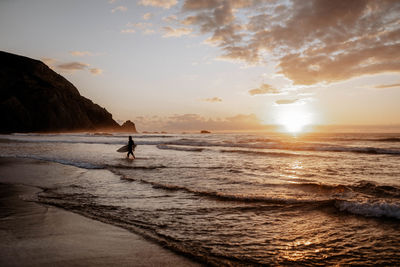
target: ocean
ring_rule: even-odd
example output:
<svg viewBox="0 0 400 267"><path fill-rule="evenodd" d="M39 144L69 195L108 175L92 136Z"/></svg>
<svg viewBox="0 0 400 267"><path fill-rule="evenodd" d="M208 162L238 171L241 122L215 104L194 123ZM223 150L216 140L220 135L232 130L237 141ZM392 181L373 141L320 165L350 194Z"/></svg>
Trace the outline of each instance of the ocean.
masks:
<svg viewBox="0 0 400 267"><path fill-rule="evenodd" d="M135 153L136 160L126 159L126 154L115 152L118 148L128 143L127 134L105 134L75 133L71 134L13 134L0 136L0 157L27 158L75 166L81 170L82 175L70 180L62 179L62 173L49 185L43 186L35 201L69 210L100 221L119 226L139 234L174 251L210 265L244 266L261 265L399 265L400 257L400 134L309 134L295 137L277 133L247 134L137 134L132 136L137 145Z"/></svg>

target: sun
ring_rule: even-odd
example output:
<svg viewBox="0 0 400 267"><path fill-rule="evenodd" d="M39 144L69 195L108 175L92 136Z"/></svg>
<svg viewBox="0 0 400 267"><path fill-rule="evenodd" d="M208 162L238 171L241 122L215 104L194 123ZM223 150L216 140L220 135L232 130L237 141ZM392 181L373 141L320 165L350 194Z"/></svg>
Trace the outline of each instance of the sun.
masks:
<svg viewBox="0 0 400 267"><path fill-rule="evenodd" d="M312 114L308 111L306 107L302 105L288 105L281 107L277 110L276 119L277 124L283 126L283 131L294 134L296 134L304 131L306 127L312 123Z"/></svg>

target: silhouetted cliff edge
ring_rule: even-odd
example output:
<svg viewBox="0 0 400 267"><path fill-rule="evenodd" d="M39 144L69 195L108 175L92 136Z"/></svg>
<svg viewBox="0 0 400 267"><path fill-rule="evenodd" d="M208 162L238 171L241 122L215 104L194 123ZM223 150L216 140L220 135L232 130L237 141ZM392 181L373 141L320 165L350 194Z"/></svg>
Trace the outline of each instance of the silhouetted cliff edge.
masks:
<svg viewBox="0 0 400 267"><path fill-rule="evenodd" d="M121 128L117 122L113 120L112 115L105 109L94 103L81 95L74 85L40 61L29 58L0 51L0 132L4 133L13 132L38 132L61 131L86 130L120 130Z"/></svg>

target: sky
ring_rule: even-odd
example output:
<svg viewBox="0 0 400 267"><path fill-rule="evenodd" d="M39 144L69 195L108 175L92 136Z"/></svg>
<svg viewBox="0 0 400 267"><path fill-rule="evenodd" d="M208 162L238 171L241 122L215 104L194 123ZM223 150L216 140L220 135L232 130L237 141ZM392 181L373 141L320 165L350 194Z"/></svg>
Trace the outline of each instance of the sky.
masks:
<svg viewBox="0 0 400 267"><path fill-rule="evenodd" d="M73 83L83 95L107 109L119 123L129 119L134 121L139 131L253 130L262 130L266 125L279 124L289 131L296 131L308 125L400 125L400 1L392 0L308 0L95 0L0 0L0 50L39 59Z"/></svg>

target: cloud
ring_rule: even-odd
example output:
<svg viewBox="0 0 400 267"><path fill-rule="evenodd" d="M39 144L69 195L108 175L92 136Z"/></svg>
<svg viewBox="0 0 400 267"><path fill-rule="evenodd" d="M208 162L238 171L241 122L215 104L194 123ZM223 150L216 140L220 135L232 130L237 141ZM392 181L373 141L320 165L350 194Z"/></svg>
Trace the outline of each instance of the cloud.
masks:
<svg viewBox="0 0 400 267"><path fill-rule="evenodd" d="M378 85L374 87L380 89L389 88L400 87L400 83L396 83L398 84L390 84Z"/></svg>
<svg viewBox="0 0 400 267"><path fill-rule="evenodd" d="M57 59L50 58L44 57L46 58L41 58L41 61L47 65L51 67L51 66L55 64L56 60Z"/></svg>
<svg viewBox="0 0 400 267"><path fill-rule="evenodd" d="M118 0L109 0L108 3L112 4L116 2Z"/></svg>
<svg viewBox="0 0 400 267"><path fill-rule="evenodd" d="M74 56L92 56L93 54L91 52L85 51L71 51L70 54Z"/></svg>
<svg viewBox="0 0 400 267"><path fill-rule="evenodd" d="M146 6L160 7L161 8L167 9L171 8L171 7L176 5L179 2L176 0L142 0L138 3L141 5Z"/></svg>
<svg viewBox="0 0 400 267"><path fill-rule="evenodd" d="M118 6L114 8L110 11L113 13L118 12L116 11L124 12L128 10L129 9L125 6Z"/></svg>
<svg viewBox="0 0 400 267"><path fill-rule="evenodd" d="M67 62L69 63L64 63L57 65L58 68L62 70L71 71L82 70L87 68L88 66L89 68L89 64L78 62Z"/></svg>
<svg viewBox="0 0 400 267"><path fill-rule="evenodd" d="M143 30L147 28L152 27L152 23L146 22L140 22L138 23L129 23L125 26L130 27L135 27L135 28Z"/></svg>
<svg viewBox="0 0 400 267"><path fill-rule="evenodd" d="M300 100L298 99L280 99L282 100L277 100L274 102L278 105L294 104L295 103Z"/></svg>
<svg viewBox="0 0 400 267"><path fill-rule="evenodd" d="M130 33L135 33L136 31L135 29L142 31L142 33L147 35L150 34L154 34L155 32L155 30L150 28L154 27L153 26L153 24L148 22L139 22L137 23L129 23L125 26L128 27L128 28L121 30L121 33L125 34Z"/></svg>
<svg viewBox="0 0 400 267"><path fill-rule="evenodd" d="M248 91L250 95L255 96L253 95L266 94L279 94L280 92L279 90L275 88L268 84L263 83L259 88L252 89Z"/></svg>
<svg viewBox="0 0 400 267"><path fill-rule="evenodd" d="M93 75L99 75L103 73L103 70L98 68L91 68L90 71Z"/></svg>
<svg viewBox="0 0 400 267"><path fill-rule="evenodd" d="M221 131L246 131L253 130L253 131L266 129L266 126L262 124L261 120L254 114L240 114L230 117L211 119L213 118L207 118L197 114L184 114L182 115L176 115L164 117L157 116L149 117L136 117L135 120L137 127L146 131L194 131L199 132L200 130Z"/></svg>
<svg viewBox="0 0 400 267"><path fill-rule="evenodd" d="M165 16L162 20L165 22L170 23L176 22L178 21L178 17L175 15L171 15L166 17Z"/></svg>
<svg viewBox="0 0 400 267"><path fill-rule="evenodd" d="M214 97L212 98L208 98L202 99L202 101L207 102L214 103L218 102L222 102L222 99L218 97Z"/></svg>
<svg viewBox="0 0 400 267"><path fill-rule="evenodd" d="M125 34L134 33L136 32L135 29L124 29L120 31L122 32L121 33Z"/></svg>
<svg viewBox="0 0 400 267"><path fill-rule="evenodd" d="M192 29L183 27L181 28L173 28L169 26L164 26L163 29L165 33L163 36L164 37L179 37L181 36L190 34L192 31Z"/></svg>
<svg viewBox="0 0 400 267"><path fill-rule="evenodd" d="M155 34L156 33L155 30L151 29L145 29L143 32L143 34L148 35Z"/></svg>
<svg viewBox="0 0 400 267"><path fill-rule="evenodd" d="M149 12L147 14L146 12L143 16L143 19L146 20L148 20L152 18L153 16L153 14Z"/></svg>
<svg viewBox="0 0 400 267"><path fill-rule="evenodd" d="M102 74L103 70L99 68L89 68L90 66L90 64L79 62L68 62L66 63L61 63L56 66L56 67L62 71L71 72L73 72L83 70L89 70L91 74L95 75L99 75Z"/></svg>
<svg viewBox="0 0 400 267"><path fill-rule="evenodd" d="M184 17L180 20L182 24L196 29L208 38L205 42L220 47L222 59L245 62L249 64L261 64L265 63L266 58L276 60L279 72L297 84L307 85L337 82L359 76L387 72L400 72L400 1L389 1L361 0L357 1L337 0L284 1L276 0L267 1L247 0L185 0L182 7Z"/></svg>

